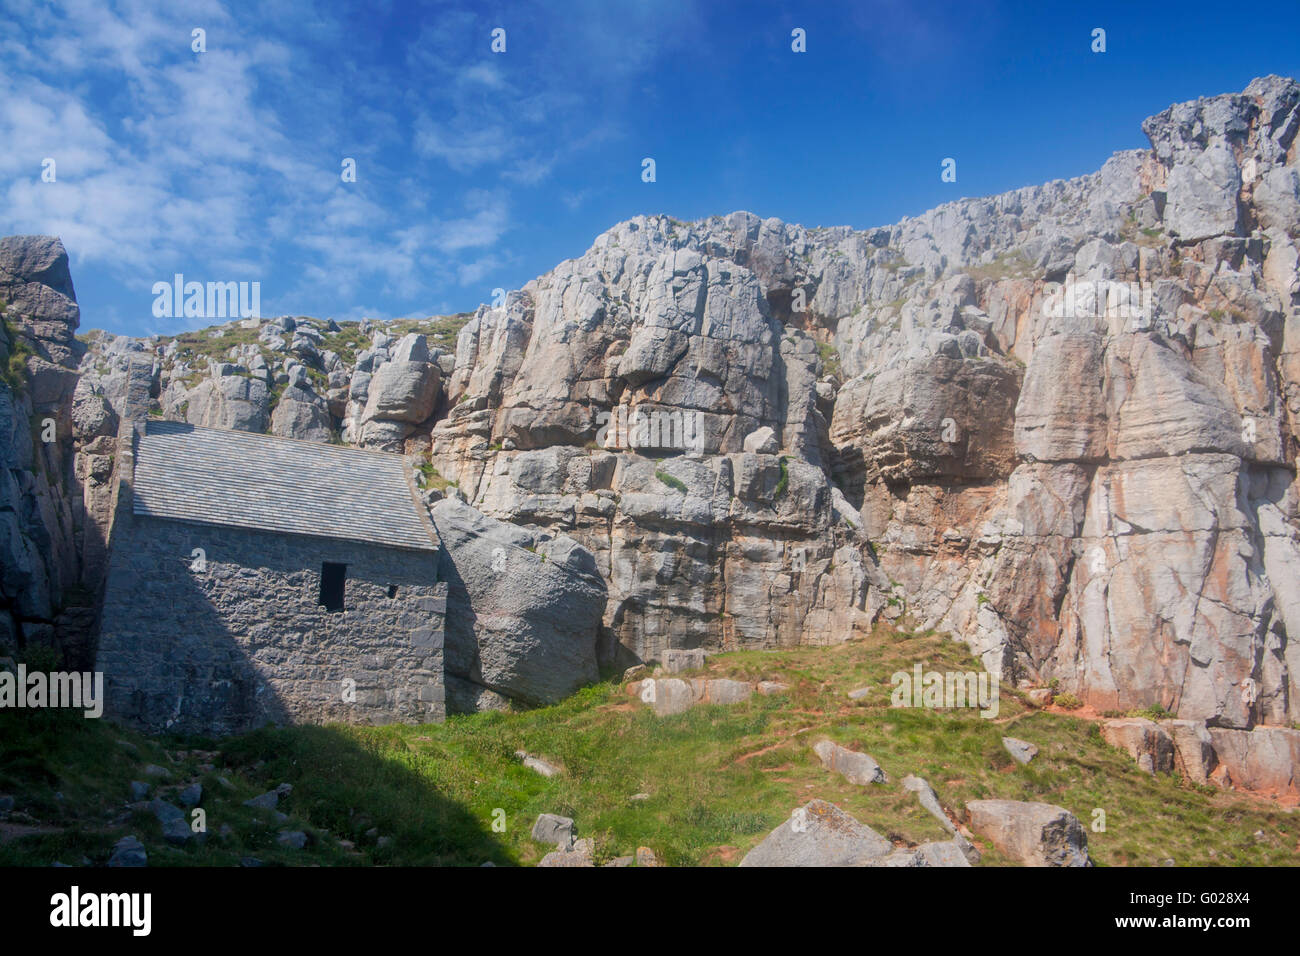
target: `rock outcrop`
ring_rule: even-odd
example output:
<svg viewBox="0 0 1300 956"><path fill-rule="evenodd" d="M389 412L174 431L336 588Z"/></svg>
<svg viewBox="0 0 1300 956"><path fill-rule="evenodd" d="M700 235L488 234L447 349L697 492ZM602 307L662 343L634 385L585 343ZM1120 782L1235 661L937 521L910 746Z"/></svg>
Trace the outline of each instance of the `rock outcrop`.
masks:
<svg viewBox="0 0 1300 956"><path fill-rule="evenodd" d="M958 841L928 843L909 848L897 848L887 839L833 804L816 799L797 809L741 860L740 867L764 867L771 866L804 867L856 866L865 867L967 867L971 865Z"/></svg>
<svg viewBox="0 0 1300 956"><path fill-rule="evenodd" d="M1084 867L1092 865L1088 856L1086 834L1078 819L1067 810L1050 804L1007 800L978 800L966 805L970 816L970 830L989 840L1003 854L1026 866L1057 866Z"/></svg>
<svg viewBox="0 0 1300 956"><path fill-rule="evenodd" d="M449 584L444 652L449 710L475 710L483 691L529 704L553 703L599 676L596 657L597 630L606 595L592 555L570 538L535 533L489 518L452 497L433 504L430 512L444 548L439 578Z"/></svg>
<svg viewBox="0 0 1300 956"><path fill-rule="evenodd" d="M495 530L457 505L438 503L468 559L459 664L448 633L448 655L467 709L552 698L597 672L662 659L667 649L723 650L837 643L899 615L962 639L1003 680L1057 686L1100 712L1155 709L1220 732L1291 725L1300 718L1300 536L1295 469L1300 392L1300 166L1300 83L1266 76L1240 92L1174 105L1143 123L1152 148L1117 153L1094 174L951 203L884 228L808 228L741 212L685 223L664 216L636 217L600 235L589 250L474 313L423 324L335 323L298 317L234 323L188 337L135 341L98 336L80 367L88 393L77 415L93 433L134 389L154 398L162 415L403 450L437 471ZM491 570L492 546L529 554L528 576L509 579L531 609L573 600L576 615L540 613L553 635L528 625ZM67 309L59 270L32 255L23 309ZM548 538L585 557L563 574L526 548ZM41 399L71 399L63 373L40 366ZM1173 736L1177 761L1205 769L1198 742ZM77 363L71 344L42 362L65 371ZM1275 779L1239 769L1237 780Z"/></svg>
<svg viewBox="0 0 1300 956"><path fill-rule="evenodd" d="M77 370L86 347L74 337L80 318L66 252L60 240L39 236L0 238L0 301L4 319L0 329L0 647L10 651L37 643L62 648L72 666L85 666L87 643L95 617L94 601L103 570L104 528L96 522L112 469L111 438L116 429L116 419L99 394L79 386ZM88 455L79 459L77 449L85 445Z"/></svg>
<svg viewBox="0 0 1300 956"><path fill-rule="evenodd" d="M1096 175L948 205L882 230L807 229L740 213L689 224L641 217L611 229L583 256L528 284L498 309L481 308L461 332L448 390L451 412L432 431L434 462L487 514L571 534L591 549L609 586L601 655L624 664L660 657L666 647L736 648L837 641L904 607L921 623L959 635L1003 677L1057 683L1100 710L1164 707L1180 717L1240 728L1295 719L1299 607L1284 585L1300 570L1294 482L1297 296L1294 202L1298 85L1272 76L1239 93L1173 108L1145 124L1154 148L1117 154ZM634 412L655 427L624 435L617 426ZM681 441L666 441L677 415Z"/></svg>
<svg viewBox="0 0 1300 956"><path fill-rule="evenodd" d="M1111 745L1127 751L1144 771L1153 774L1173 771L1175 764L1175 739L1163 728L1153 721L1143 718L1110 719L1101 726L1102 737Z"/></svg>

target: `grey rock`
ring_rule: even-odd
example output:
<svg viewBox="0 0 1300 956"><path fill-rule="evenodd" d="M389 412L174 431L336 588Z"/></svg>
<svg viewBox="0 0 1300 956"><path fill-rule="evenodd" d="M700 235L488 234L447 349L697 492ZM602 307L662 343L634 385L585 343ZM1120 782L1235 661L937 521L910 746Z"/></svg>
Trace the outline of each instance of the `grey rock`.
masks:
<svg viewBox="0 0 1300 956"><path fill-rule="evenodd" d="M814 745L814 749L824 768L839 773L851 783L860 785L881 784L888 782L886 774L876 761L867 754L850 750L828 740L823 740Z"/></svg>
<svg viewBox="0 0 1300 956"><path fill-rule="evenodd" d="M701 704L728 705L738 703L752 696L754 688L749 683L727 679L714 679L648 678L636 684L628 685L629 691L636 694L643 703L650 704L658 717L681 713Z"/></svg>
<svg viewBox="0 0 1300 956"><path fill-rule="evenodd" d="M1212 727L1209 731L1222 777L1215 775L1222 784L1244 790L1293 798L1300 793L1300 730L1278 727L1257 727L1251 731Z"/></svg>
<svg viewBox="0 0 1300 956"><path fill-rule="evenodd" d="M649 847L642 846L637 848L634 858L635 865L639 867L662 867L665 865Z"/></svg>
<svg viewBox="0 0 1300 956"><path fill-rule="evenodd" d="M183 819L167 819L162 824L162 834L165 841L174 845L184 845L196 836L188 823Z"/></svg>
<svg viewBox="0 0 1300 956"><path fill-rule="evenodd" d="M1185 779L1198 784L1207 784L1217 764L1217 756L1214 749L1212 736L1203 721L1170 719L1159 721L1161 728L1171 737L1174 749L1174 769Z"/></svg>
<svg viewBox="0 0 1300 956"><path fill-rule="evenodd" d="M285 830L278 833L277 838L277 843L282 846L292 849L299 850L303 849L307 843L307 836L305 832L301 831L291 831Z"/></svg>
<svg viewBox="0 0 1300 956"><path fill-rule="evenodd" d="M1088 856L1086 833L1076 817L1064 808L1044 803L1003 800L981 800L968 803L971 830L989 840L1005 855L1027 866L1092 866Z"/></svg>
<svg viewBox="0 0 1300 956"><path fill-rule="evenodd" d="M1018 762L1022 764L1028 764L1039 752L1038 747L1031 743L1013 737L1003 737L1002 742L1008 753Z"/></svg>
<svg viewBox="0 0 1300 956"><path fill-rule="evenodd" d="M558 867L577 867L582 868L595 866L594 853L594 843L590 838L577 840L571 847L555 850L545 855L537 865L541 867L553 868Z"/></svg>
<svg viewBox="0 0 1300 956"><path fill-rule="evenodd" d="M668 674L677 674L687 671L702 669L705 665L705 654L703 649L666 649L662 656L662 664L664 672Z"/></svg>
<svg viewBox="0 0 1300 956"><path fill-rule="evenodd" d="M304 385L290 385L284 392L271 415L270 434L316 442L327 443L332 439L332 422L327 401L305 387L305 370L303 370Z"/></svg>
<svg viewBox="0 0 1300 956"><path fill-rule="evenodd" d="M429 362L431 359L427 341L424 335L417 333L407 333L391 351L391 360L395 362Z"/></svg>
<svg viewBox="0 0 1300 956"><path fill-rule="evenodd" d="M1175 761L1173 740L1165 730L1153 721L1142 718L1110 719L1101 725L1102 738L1112 745L1125 750L1136 760L1140 768L1151 774L1173 771Z"/></svg>
<svg viewBox="0 0 1300 956"><path fill-rule="evenodd" d="M936 867L970 867L971 863L962 844L955 841L942 841L922 844L916 848L916 852L923 861L925 866Z"/></svg>
<svg viewBox="0 0 1300 956"><path fill-rule="evenodd" d="M550 844L563 849L571 847L574 839L574 821L570 818L546 813L539 815L532 828L530 836L534 841Z"/></svg>
<svg viewBox="0 0 1300 956"><path fill-rule="evenodd" d="M280 795L275 791L270 791L250 799L243 802L243 806L257 809L272 810L276 809Z"/></svg>
<svg viewBox="0 0 1300 956"><path fill-rule="evenodd" d="M1170 230L1184 240L1195 240L1235 232L1238 222L1237 194L1241 186L1240 171L1231 149L1225 144L1215 143L1187 162L1177 164L1170 170L1166 189L1168 197L1165 218Z"/></svg>
<svg viewBox="0 0 1300 956"><path fill-rule="evenodd" d="M956 836L958 831L947 815L943 810L936 793L926 780L909 774L905 776L902 782L904 789L917 794L918 801L925 810L941 824L945 830Z"/></svg>
<svg viewBox="0 0 1300 956"><path fill-rule="evenodd" d="M363 416L364 421L378 419L417 424L428 418L434 410L441 378L439 366L426 362L391 361L381 366L374 374L368 385L367 402Z"/></svg>
<svg viewBox="0 0 1300 956"><path fill-rule="evenodd" d="M186 814L178 807L160 799L154 799L149 804L149 809L158 821L165 824L170 821L184 821Z"/></svg>
<svg viewBox="0 0 1300 956"><path fill-rule="evenodd" d="M895 848L889 841L834 805L820 800L813 800L797 810L744 857L739 865L743 867L768 866L864 866L888 856Z"/></svg>
<svg viewBox="0 0 1300 956"><path fill-rule="evenodd" d="M113 851L107 865L111 867L140 867L147 866L147 854L143 845L134 835L121 838L114 844Z"/></svg>
<svg viewBox="0 0 1300 956"><path fill-rule="evenodd" d="M237 376L225 376L202 381L185 395L186 407L185 420L194 425L265 433L269 422L269 391L264 380Z"/></svg>
<svg viewBox="0 0 1300 956"><path fill-rule="evenodd" d="M543 776L548 778L560 775L562 770L545 760L518 750L515 755L517 759L520 759L524 766Z"/></svg>
<svg viewBox="0 0 1300 956"><path fill-rule="evenodd" d="M460 501L444 498L429 509L445 550L440 577L449 582L445 638L447 672L511 698L534 704L555 702L597 678L596 638L607 594L591 553L563 535L544 542L507 523L491 519ZM506 571L495 570L503 561Z"/></svg>
<svg viewBox="0 0 1300 956"><path fill-rule="evenodd" d="M743 447L745 452L770 455L775 454L779 451L779 443L773 429L769 426L764 426L749 434L745 439Z"/></svg>

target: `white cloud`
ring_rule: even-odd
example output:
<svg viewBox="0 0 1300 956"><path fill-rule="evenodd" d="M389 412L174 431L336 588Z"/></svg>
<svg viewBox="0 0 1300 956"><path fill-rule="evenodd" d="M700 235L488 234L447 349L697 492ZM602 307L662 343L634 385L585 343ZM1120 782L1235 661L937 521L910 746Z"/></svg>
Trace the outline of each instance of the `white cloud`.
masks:
<svg viewBox="0 0 1300 956"><path fill-rule="evenodd" d="M102 264L131 295L177 269L220 270L217 278L262 280L264 303L278 302L285 311L342 311L350 301L443 299L447 289L476 285L513 258L503 244L511 229L512 190L544 184L575 157L618 134L610 109L593 113L590 98L617 102L620 86L648 63L691 9L632 3L623 18L600 3L583 0L577 14L553 5L511 11L509 53L497 57L488 50L492 22L473 11L446 4L431 11L395 68L385 38L358 33L344 20L283 0L235 10L215 0L175 7L144 0L70 0L55 7L39 0L0 0L5 19L24 28L0 34L0 177L6 231L61 234L75 263ZM357 159L358 182L344 185L338 175L344 155ZM191 29L207 30L207 53L191 52ZM56 159L58 182L41 183L41 161ZM382 3L373 15L390 22L399 15ZM576 206L587 190L558 197ZM118 313L137 324L128 305Z"/></svg>

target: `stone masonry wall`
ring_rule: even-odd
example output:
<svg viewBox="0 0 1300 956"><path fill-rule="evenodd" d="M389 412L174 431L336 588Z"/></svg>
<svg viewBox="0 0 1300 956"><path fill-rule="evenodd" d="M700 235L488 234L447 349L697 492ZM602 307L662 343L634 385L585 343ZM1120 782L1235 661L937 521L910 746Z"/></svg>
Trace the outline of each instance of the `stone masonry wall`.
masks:
<svg viewBox="0 0 1300 956"><path fill-rule="evenodd" d="M445 717L442 646L447 584L436 584L438 553L397 550L358 542L199 525L133 515L123 501L114 526L97 661L105 676L106 715L154 731L217 734L238 733L266 723L318 722L381 723L439 721ZM347 564L344 611L331 614L318 604L322 561ZM355 681L355 695L347 694L348 680ZM191 555L201 547L203 566Z"/></svg>

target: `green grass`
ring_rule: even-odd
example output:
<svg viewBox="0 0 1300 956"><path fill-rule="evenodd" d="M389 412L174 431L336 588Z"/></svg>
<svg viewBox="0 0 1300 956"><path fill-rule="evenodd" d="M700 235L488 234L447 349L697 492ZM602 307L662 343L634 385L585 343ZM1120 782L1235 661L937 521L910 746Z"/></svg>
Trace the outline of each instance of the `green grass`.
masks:
<svg viewBox="0 0 1300 956"><path fill-rule="evenodd" d="M453 486L457 486L457 482L447 480L437 470L430 460L426 459L419 464L416 469L420 486L427 488L433 488L441 491Z"/></svg>
<svg viewBox="0 0 1300 956"><path fill-rule="evenodd" d="M334 351L348 365L355 365L357 354L370 347L371 337L360 332L360 323L356 321L346 321L338 323L340 331L336 332L323 331L323 348Z"/></svg>
<svg viewBox="0 0 1300 956"><path fill-rule="evenodd" d="M788 488L789 480L788 468L787 463L788 459L785 455L779 459L780 477L774 492L774 499L779 499L785 494Z"/></svg>
<svg viewBox="0 0 1300 956"><path fill-rule="evenodd" d="M435 346L454 352L459 332L473 317L472 311L445 317L432 317L425 319L414 319L396 320L383 327L387 334L400 337L410 332L418 332L425 335L431 347Z"/></svg>
<svg viewBox="0 0 1300 956"><path fill-rule="evenodd" d="M1185 784L1172 775L1145 775L1128 755L1105 744L1092 721L1032 709L1007 687L996 720L979 719L975 711L891 708L891 674L920 661L933 670L978 670L964 646L929 632L911 635L882 628L869 637L833 647L737 652L710 658L709 674L747 680L779 679L790 686L784 694L659 718L616 683L593 684L553 707L448 718L442 725L371 727L336 726L266 729L220 742L147 738L73 714L0 712L0 793L17 794L19 806L54 832L0 841L0 865L103 860L115 839L131 831L146 841L152 865L230 865L246 854L277 864L533 864L547 851L528 837L538 812L573 816L580 836L595 837L599 860L632 853L643 844L674 865L732 865L797 807L815 797L831 801L898 843L943 839L943 832L900 784L908 772L927 778L948 809L960 812L968 800L991 797L1052 802L1068 808L1088 827L1095 807L1106 811L1106 833L1088 832L1090 853L1100 865L1151 865L1171 856L1180 865L1297 865L1300 816L1246 796ZM211 831L227 822L235 833L202 848L167 849L148 813L115 824L131 779L140 779L147 761L170 767L176 783L200 778ZM886 785L859 788L822 769L810 749L821 736L874 755L890 777ZM284 781L295 788L282 806L292 822L270 825L240 803ZM1031 765L1015 764L1000 743L1004 734L1026 739L1041 748ZM523 749L562 767L563 774L548 780L526 769L512 755ZM279 848L273 839L280 826L306 830L314 840L303 852ZM984 866L1008 862L984 845ZM848 701L848 689L871 687L864 701ZM382 848L365 834L373 828L392 842ZM337 837L357 843L352 853L338 846Z"/></svg>
<svg viewBox="0 0 1300 956"><path fill-rule="evenodd" d="M159 342L164 346L173 340L177 346L176 359L192 365L199 359L209 359L219 362L229 362L228 353L231 348L246 345L257 345L264 356L274 359L274 353L261 346L258 329L245 329L237 324L232 327L222 329L219 335L210 337L208 329L187 332L171 337L162 337ZM201 362L203 370L206 374L206 362Z"/></svg>

